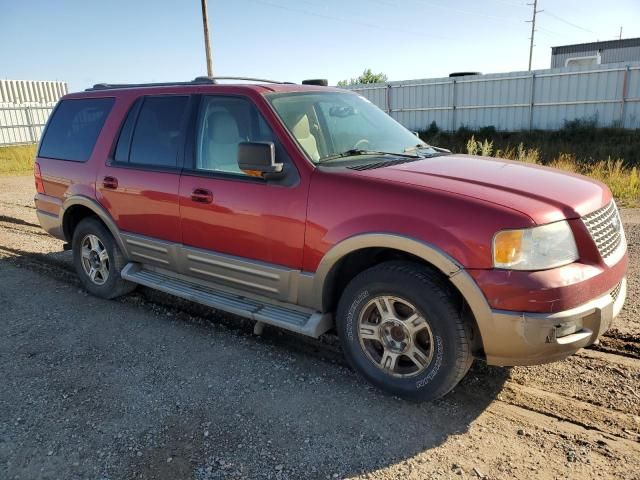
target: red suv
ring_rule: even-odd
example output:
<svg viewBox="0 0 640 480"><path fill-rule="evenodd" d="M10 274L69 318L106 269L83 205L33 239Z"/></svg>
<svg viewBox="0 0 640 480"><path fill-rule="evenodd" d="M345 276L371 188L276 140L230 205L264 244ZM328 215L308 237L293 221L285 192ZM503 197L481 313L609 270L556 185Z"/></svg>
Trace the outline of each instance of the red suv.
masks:
<svg viewBox="0 0 640 480"><path fill-rule="evenodd" d="M352 92L315 85L261 82L226 84L202 77L191 82L145 85L97 85L85 92L66 95L57 105L44 132L35 165L37 212L43 229L70 244L78 274L89 293L108 299L124 294L141 284L256 321L257 332L265 323L315 337L335 328L348 362L368 380L390 393L431 400L449 392L466 373L475 357L494 365L532 365L561 359L598 340L622 308L626 293L627 246L618 211L608 187L585 177L521 163L461 155L428 145L365 99Z"/></svg>

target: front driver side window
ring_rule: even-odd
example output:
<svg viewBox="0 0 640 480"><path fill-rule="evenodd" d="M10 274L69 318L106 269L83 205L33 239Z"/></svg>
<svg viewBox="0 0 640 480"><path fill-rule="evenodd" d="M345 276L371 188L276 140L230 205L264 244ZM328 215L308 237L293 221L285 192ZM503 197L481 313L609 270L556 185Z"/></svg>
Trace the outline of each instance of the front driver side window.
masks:
<svg viewBox="0 0 640 480"><path fill-rule="evenodd" d="M196 151L196 170L208 171L241 175L246 175L238 167L237 159L238 145L242 142L274 142L274 137L272 132L253 104L249 101L241 98L227 97L205 96L201 105L198 120Z"/></svg>

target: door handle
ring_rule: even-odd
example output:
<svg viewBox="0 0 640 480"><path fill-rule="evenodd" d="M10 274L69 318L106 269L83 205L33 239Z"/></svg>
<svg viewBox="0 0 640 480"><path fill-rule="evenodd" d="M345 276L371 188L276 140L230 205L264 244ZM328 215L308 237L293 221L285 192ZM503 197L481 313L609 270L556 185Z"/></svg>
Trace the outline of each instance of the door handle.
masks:
<svg viewBox="0 0 640 480"><path fill-rule="evenodd" d="M118 180L114 177L110 176L106 176L103 180L103 186L104 188L113 189L117 189L118 185Z"/></svg>
<svg viewBox="0 0 640 480"><path fill-rule="evenodd" d="M204 203L208 204L213 202L213 195L211 191L206 189L198 188L193 190L191 196L191 200L198 203Z"/></svg>

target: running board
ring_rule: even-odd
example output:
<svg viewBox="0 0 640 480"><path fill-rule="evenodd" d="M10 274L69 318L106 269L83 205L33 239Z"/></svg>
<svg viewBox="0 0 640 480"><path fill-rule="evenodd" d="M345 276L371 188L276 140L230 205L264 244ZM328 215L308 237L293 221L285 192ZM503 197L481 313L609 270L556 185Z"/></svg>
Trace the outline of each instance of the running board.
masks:
<svg viewBox="0 0 640 480"><path fill-rule="evenodd" d="M269 303L226 291L220 290L213 287L188 280L178 275L143 268L141 264L132 262L126 265L121 272L121 277L126 280L223 311L316 338L330 329L332 325L331 316L293 305L280 303Z"/></svg>

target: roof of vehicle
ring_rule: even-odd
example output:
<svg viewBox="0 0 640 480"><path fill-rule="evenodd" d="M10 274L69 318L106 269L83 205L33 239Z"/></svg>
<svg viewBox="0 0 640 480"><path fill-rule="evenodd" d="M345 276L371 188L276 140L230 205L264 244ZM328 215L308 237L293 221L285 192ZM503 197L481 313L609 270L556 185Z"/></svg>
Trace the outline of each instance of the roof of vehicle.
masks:
<svg viewBox="0 0 640 480"><path fill-rule="evenodd" d="M271 93L282 93L312 91L346 91L335 88L325 86L298 84L286 82L279 82L256 79L248 79L250 83L241 78L229 77L230 83L218 83L213 79L199 78L189 82L171 82L140 84L97 84L82 92L77 92L66 95L65 98L74 98L108 96L116 96L128 92L134 92L141 94L189 93L226 92L232 92L243 93L253 92L263 95Z"/></svg>

